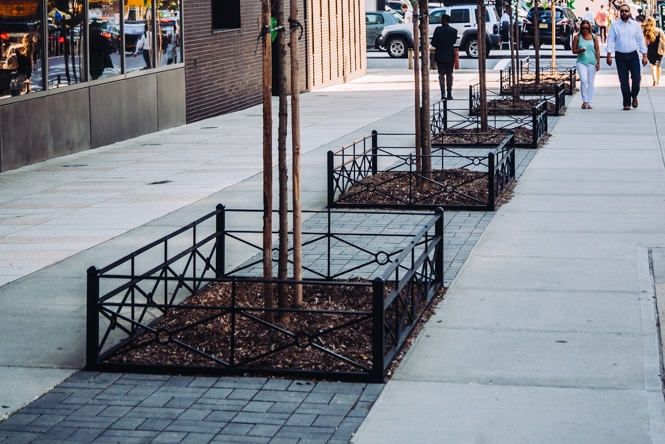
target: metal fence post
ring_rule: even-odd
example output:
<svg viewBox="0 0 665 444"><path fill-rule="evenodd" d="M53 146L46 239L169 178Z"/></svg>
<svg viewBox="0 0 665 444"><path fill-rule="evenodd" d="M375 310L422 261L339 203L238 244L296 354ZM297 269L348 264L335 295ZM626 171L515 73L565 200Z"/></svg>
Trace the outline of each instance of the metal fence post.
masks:
<svg viewBox="0 0 665 444"><path fill-rule="evenodd" d="M225 206L219 203L216 207L217 212L216 219L216 253L215 257L216 261L215 265L216 271L216 277L219 278L225 276L225 238L226 234L225 229Z"/></svg>
<svg viewBox="0 0 665 444"><path fill-rule="evenodd" d="M375 175L378 173L378 132L375 130L373 130L372 133L372 174Z"/></svg>
<svg viewBox="0 0 665 444"><path fill-rule="evenodd" d="M435 251L435 270L436 274L440 279L440 283L443 288L444 284L444 276L445 272L444 263L444 211L441 207L437 207L435 212L438 217L435 226L435 236L440 237L439 245L436 246Z"/></svg>
<svg viewBox="0 0 665 444"><path fill-rule="evenodd" d="M87 271L86 331L86 370L94 370L97 364L99 341L99 315L98 311L99 297L99 283L98 268L94 266L90 266Z"/></svg>
<svg viewBox="0 0 665 444"><path fill-rule="evenodd" d="M447 100L443 101L443 128L444 130L447 129L448 120L447 117L448 117L447 114L448 107L447 106ZM442 138L442 146L443 144L443 136Z"/></svg>
<svg viewBox="0 0 665 444"><path fill-rule="evenodd" d="M372 334L372 370L371 381L375 383L382 383L384 376L384 334L384 281L379 276L373 280L372 285L373 296L372 299L372 317L373 321Z"/></svg>
<svg viewBox="0 0 665 444"><path fill-rule="evenodd" d="M469 112L473 112L474 107L473 104L473 85L469 85Z"/></svg>
<svg viewBox="0 0 665 444"><path fill-rule="evenodd" d="M510 174L512 179L514 180L516 175L515 154L515 131L511 129L511 134L510 151Z"/></svg>
<svg viewBox="0 0 665 444"><path fill-rule="evenodd" d="M532 109L532 148L537 148L538 140L538 129L539 125L538 114L539 107L537 106L533 106Z"/></svg>
<svg viewBox="0 0 665 444"><path fill-rule="evenodd" d="M488 154L488 211L495 211L495 191L494 187L495 177L495 155L493 151Z"/></svg>
<svg viewBox="0 0 665 444"><path fill-rule="evenodd" d="M327 206L331 208L334 204L334 180L333 176L334 164L334 154L332 151L328 151L327 156Z"/></svg>

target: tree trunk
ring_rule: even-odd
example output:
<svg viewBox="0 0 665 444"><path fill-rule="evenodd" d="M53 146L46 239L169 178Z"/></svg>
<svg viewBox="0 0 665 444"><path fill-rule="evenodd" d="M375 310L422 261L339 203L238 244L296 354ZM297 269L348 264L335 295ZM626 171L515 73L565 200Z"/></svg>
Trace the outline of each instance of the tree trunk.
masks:
<svg viewBox="0 0 665 444"><path fill-rule="evenodd" d="M421 76L422 86L421 95L420 130L421 147L423 156L422 163L423 176L430 179L432 170L431 159L431 142L430 119L430 93L429 70L429 29L428 0L420 0L420 7L419 7L421 19L419 20L420 38Z"/></svg>
<svg viewBox="0 0 665 444"><path fill-rule="evenodd" d="M515 51L514 26L513 16L511 13L509 16L509 28L508 33L511 64L511 83L512 89L513 103L519 99L519 93L517 93L517 88L518 78L517 69L519 65L516 58ZM511 3L511 9L513 6Z"/></svg>
<svg viewBox="0 0 665 444"><path fill-rule="evenodd" d="M487 132L488 128L487 100L486 91L486 57L487 53L486 16L486 8L483 0L478 0L477 34L478 36L478 60L479 82L479 91L480 95L479 100L480 128L480 132Z"/></svg>
<svg viewBox="0 0 665 444"><path fill-rule="evenodd" d="M416 187L419 188L423 186L422 173L422 141L420 136L421 132L421 120L420 96L421 92L420 87L420 65L419 61L420 45L419 18L418 20L419 11L418 4L414 1L413 8L413 38L414 46L413 51L414 55L413 59L415 94L415 107L415 133L416 177Z"/></svg>
<svg viewBox="0 0 665 444"><path fill-rule="evenodd" d="M540 39L539 34L538 7L538 0L534 0L534 40L535 62L535 83L540 85Z"/></svg>
<svg viewBox="0 0 665 444"><path fill-rule="evenodd" d="M263 82L262 86L263 108L263 246L263 273L265 281L264 286L264 307L269 308L274 308L274 297L272 283L272 231L272 58L270 24L271 13L269 2L263 0L261 12L262 36L262 74ZM266 321L270 322L274 321L273 311L264 313Z"/></svg>
<svg viewBox="0 0 665 444"><path fill-rule="evenodd" d="M556 69L556 47L555 49L556 43L556 12L555 3L553 0L551 1L552 33L552 40L551 63L551 73L555 75Z"/></svg>
<svg viewBox="0 0 665 444"><path fill-rule="evenodd" d="M279 203L279 241L278 280L285 281L288 277L288 243L289 239L288 232L288 172L286 146L288 119L286 63L287 54L286 41L286 36L283 28L284 24L284 0L275 0L276 22L278 31L276 36L278 92L279 99L278 114L278 163ZM283 282L278 285L278 308L285 308L289 307L288 285ZM288 315L282 311L278 317L284 321L288 321Z"/></svg>
<svg viewBox="0 0 665 444"><path fill-rule="evenodd" d="M293 277L295 281L302 281L302 225L300 191L300 155L299 88L299 70L297 30L293 29L290 35L291 86L292 144L292 178L293 222L293 264L294 270ZM297 308L302 307L302 285L296 284L294 288L294 294L292 305ZM298 19L298 3L294 0L290 0L290 17L293 21Z"/></svg>
<svg viewBox="0 0 665 444"><path fill-rule="evenodd" d="M514 85L514 89L513 93L518 97L520 96L521 80L521 71L519 63L519 45L520 43L519 36L518 5L519 4L515 3L513 11L514 15L513 20L513 29L512 27L514 43L515 50L516 72L516 82Z"/></svg>

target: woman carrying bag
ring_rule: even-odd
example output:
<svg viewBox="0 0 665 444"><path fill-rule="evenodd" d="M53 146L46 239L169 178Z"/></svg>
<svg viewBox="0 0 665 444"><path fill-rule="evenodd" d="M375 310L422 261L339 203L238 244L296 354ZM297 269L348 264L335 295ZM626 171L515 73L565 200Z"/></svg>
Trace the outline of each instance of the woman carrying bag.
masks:
<svg viewBox="0 0 665 444"><path fill-rule="evenodd" d="M647 17L645 23L643 30L647 47L647 58L650 64L653 82L653 86L659 85L661 74L661 63L663 56L665 53L665 35L661 29L656 28L656 23L654 17Z"/></svg>
<svg viewBox="0 0 665 444"><path fill-rule="evenodd" d="M582 20L580 27L580 33L574 36L572 48L572 52L577 55L577 71L580 77L581 93L583 101L582 109L593 109L592 102L593 102L595 73L600 69L600 53L598 39L591 31L591 23L587 20Z"/></svg>

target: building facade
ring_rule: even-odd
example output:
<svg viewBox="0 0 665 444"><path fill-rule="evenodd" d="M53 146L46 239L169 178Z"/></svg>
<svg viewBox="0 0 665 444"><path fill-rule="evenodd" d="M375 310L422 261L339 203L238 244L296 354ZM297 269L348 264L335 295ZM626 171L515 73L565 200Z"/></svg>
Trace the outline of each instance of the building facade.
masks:
<svg viewBox="0 0 665 444"><path fill-rule="evenodd" d="M261 2L246 0L102 0L0 0L0 171L6 171L47 159L93 148L255 105L262 101L261 48L257 43ZM365 74L364 0L300 0L299 13L304 30L300 44L301 92L347 81Z"/></svg>

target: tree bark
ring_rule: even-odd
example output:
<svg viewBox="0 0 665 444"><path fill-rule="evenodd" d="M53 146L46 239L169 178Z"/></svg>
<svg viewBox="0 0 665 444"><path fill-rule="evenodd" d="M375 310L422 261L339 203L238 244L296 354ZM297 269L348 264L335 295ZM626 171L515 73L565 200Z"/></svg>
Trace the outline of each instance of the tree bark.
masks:
<svg viewBox="0 0 665 444"><path fill-rule="evenodd" d="M288 172L286 147L287 139L288 113L286 65L287 52L286 45L286 36L283 28L284 24L284 0L276 0L274 4L276 12L276 24L278 31L276 37L278 95L279 99L278 110L278 177L279 199L279 227L278 280L285 281L288 277L288 243L289 239L288 232ZM289 306L288 285L281 281L278 285L278 308L285 308ZM280 311L279 319L286 322L289 316Z"/></svg>
<svg viewBox="0 0 665 444"><path fill-rule="evenodd" d="M538 0L534 0L534 40L535 62L535 83L540 85L540 39L539 34L538 7Z"/></svg>
<svg viewBox="0 0 665 444"><path fill-rule="evenodd" d="M419 7L421 19L419 20L420 36L421 77L422 85L421 95L420 130L421 147L423 156L422 163L423 176L430 179L432 170L431 159L431 142L430 119L430 104L429 59L429 29L428 0L420 0L420 7Z"/></svg>
<svg viewBox="0 0 665 444"><path fill-rule="evenodd" d="M422 141L420 136L421 132L421 120L420 96L421 92L420 85L420 67L419 58L420 50L419 13L418 3L414 1L413 8L413 38L414 46L413 51L414 55L413 60L414 75L415 111L415 133L416 177L416 187L420 188L423 184L422 175Z"/></svg>
<svg viewBox="0 0 665 444"><path fill-rule="evenodd" d="M479 90L480 95L479 99L480 129L481 132L486 132L488 128L487 99L486 92L486 57L487 53L486 32L486 8L483 0L478 0L477 34L478 36L478 59L479 81Z"/></svg>
<svg viewBox="0 0 665 444"><path fill-rule="evenodd" d="M555 2L552 0L551 3L552 39L551 63L551 73L555 75L556 69L556 13Z"/></svg>
<svg viewBox="0 0 665 444"><path fill-rule="evenodd" d="M299 73L298 47L297 30L293 30L290 34L291 87L292 151L292 175L293 225L293 264L294 270L293 277L296 282L302 280L302 228L300 186L300 148ZM297 308L302 307L302 285L295 284L292 305ZM293 20L298 20L298 4L296 0L291 0L290 5L290 18Z"/></svg>
<svg viewBox="0 0 665 444"><path fill-rule="evenodd" d="M272 282L272 234L272 55L270 27L271 10L268 0L263 0L261 12L262 36L262 70L263 126L263 246L263 262L264 288L264 307L269 308L274 308L274 298ZM264 318L269 322L274 322L273 312L267 311Z"/></svg>
<svg viewBox="0 0 665 444"><path fill-rule="evenodd" d="M512 29L513 33L514 45L515 49L516 73L516 82L514 86L514 93L519 98L521 91L521 71L519 63L519 46L520 42L519 37L519 30L518 11L519 5L515 3L513 11L514 15L513 20L513 27Z"/></svg>

